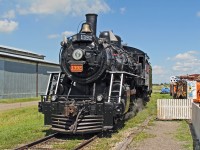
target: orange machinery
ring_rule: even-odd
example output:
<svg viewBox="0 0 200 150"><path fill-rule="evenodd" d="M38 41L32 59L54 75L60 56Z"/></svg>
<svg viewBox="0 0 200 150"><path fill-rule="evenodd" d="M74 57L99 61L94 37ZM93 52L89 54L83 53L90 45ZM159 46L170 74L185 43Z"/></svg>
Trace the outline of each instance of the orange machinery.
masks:
<svg viewBox="0 0 200 150"><path fill-rule="evenodd" d="M192 75L180 76L180 79L186 79L190 81L196 81L196 84L195 97L193 100L195 102L196 102L200 103L200 74L190 74Z"/></svg>
<svg viewBox="0 0 200 150"><path fill-rule="evenodd" d="M179 99L183 99L187 98L187 82L184 80L177 80L179 81L170 84L170 95L174 97L172 98Z"/></svg>
<svg viewBox="0 0 200 150"><path fill-rule="evenodd" d="M200 103L200 81L198 82L197 80L196 85L196 99L193 99L194 102L196 102Z"/></svg>
<svg viewBox="0 0 200 150"><path fill-rule="evenodd" d="M181 80L182 79L186 79L190 81L195 81L200 80L200 74L193 74L189 75L183 75L179 76Z"/></svg>
<svg viewBox="0 0 200 150"><path fill-rule="evenodd" d="M170 85L170 93L172 97L173 95L173 98L189 98L193 98L193 101L196 102L200 103L200 74L193 74L189 75L183 75L179 76L179 80L175 81L177 82L172 82ZM191 88L190 81L194 83L196 85L193 85L193 89L188 89ZM190 95L188 94L192 93L188 91L193 91L192 97L190 97Z"/></svg>
<svg viewBox="0 0 200 150"><path fill-rule="evenodd" d="M175 98L176 90L176 86L177 88L176 84L178 83L174 82L172 83L170 83L170 97L171 95L174 99Z"/></svg>

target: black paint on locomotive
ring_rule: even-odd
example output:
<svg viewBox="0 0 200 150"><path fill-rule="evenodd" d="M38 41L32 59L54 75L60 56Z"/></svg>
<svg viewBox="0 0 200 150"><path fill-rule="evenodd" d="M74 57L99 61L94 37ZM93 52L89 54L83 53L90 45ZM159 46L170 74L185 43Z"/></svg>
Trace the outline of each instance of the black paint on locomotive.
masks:
<svg viewBox="0 0 200 150"><path fill-rule="evenodd" d="M47 90L45 95L42 95L41 101L39 104L39 111L44 113L45 120L45 124L52 125L52 130L59 132L70 134L81 134L95 132L112 129L118 124L123 121L125 117L136 112L138 109L138 102L145 104L148 100L151 93L151 80L151 66L147 54L140 50L129 46L122 45L120 36L116 35L110 31L102 31L98 38L96 35L97 14L86 14L86 23L83 23L80 32L64 40L61 44L60 58L61 72L53 73L50 74Z"/></svg>

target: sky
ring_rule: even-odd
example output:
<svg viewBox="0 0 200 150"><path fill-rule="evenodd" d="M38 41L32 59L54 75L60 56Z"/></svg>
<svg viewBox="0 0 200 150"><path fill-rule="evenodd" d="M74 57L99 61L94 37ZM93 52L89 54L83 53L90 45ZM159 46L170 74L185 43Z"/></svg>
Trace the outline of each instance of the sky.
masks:
<svg viewBox="0 0 200 150"><path fill-rule="evenodd" d="M94 13L98 14L97 29L97 35L102 31L111 30L122 38L124 44L143 50L150 57L150 61L153 69L153 83L170 83L170 76L182 75L200 73L200 0L8 0L0 0L0 45L8 46L26 50L46 56L45 60L46 60L58 63L59 59L60 43L64 36L70 36L77 33L80 29L81 25L85 20L85 14L90 13Z"/></svg>

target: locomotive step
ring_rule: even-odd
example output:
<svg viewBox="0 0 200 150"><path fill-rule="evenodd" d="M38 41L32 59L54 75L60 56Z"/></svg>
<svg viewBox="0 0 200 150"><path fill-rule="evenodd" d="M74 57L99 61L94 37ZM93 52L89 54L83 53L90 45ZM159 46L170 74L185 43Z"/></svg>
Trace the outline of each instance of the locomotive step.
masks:
<svg viewBox="0 0 200 150"><path fill-rule="evenodd" d="M89 121L87 122L98 121L103 121L103 118L99 119L97 118L95 119L78 119L78 121L82 122L86 122ZM66 121L73 121L68 119L69 118L58 118L52 117L52 120L57 121L57 120Z"/></svg>
<svg viewBox="0 0 200 150"><path fill-rule="evenodd" d="M102 128L102 125L96 125L92 126L83 126L79 127L78 125L77 130L79 130L80 128L80 130L84 129L88 129L89 127L89 129Z"/></svg>
<svg viewBox="0 0 200 150"><path fill-rule="evenodd" d="M84 118L92 118L90 119L94 118L95 119L104 117L101 115L86 115L88 116L84 116ZM67 118L63 115L52 114L52 117L60 117Z"/></svg>
<svg viewBox="0 0 200 150"><path fill-rule="evenodd" d="M99 122L81 122L78 124L79 126L90 125L101 125L104 123L101 121ZM72 123L60 121L52 121L52 124L55 125L72 125Z"/></svg>
<svg viewBox="0 0 200 150"><path fill-rule="evenodd" d="M95 125L91 126L77 126L77 130L78 130L81 129L79 130L83 129L87 129L90 128L88 129L102 128L102 125ZM61 125L53 124L52 123L52 127L55 127L53 128L57 127L61 129L67 129L65 128L69 129L70 126Z"/></svg>
<svg viewBox="0 0 200 150"><path fill-rule="evenodd" d="M102 131L102 128L96 128L94 129L90 129L82 130L78 130L77 129L76 134L88 133L95 132L93 131L98 132ZM72 133L72 131L70 130L60 129L56 128L52 128L52 130L54 130L58 132L65 133Z"/></svg>
<svg viewBox="0 0 200 150"><path fill-rule="evenodd" d="M57 121L52 121L52 124L63 125L71 125L73 123L69 122L59 121L61 120Z"/></svg>
<svg viewBox="0 0 200 150"><path fill-rule="evenodd" d="M112 93L119 93L121 91L114 90L116 91L112 91Z"/></svg>

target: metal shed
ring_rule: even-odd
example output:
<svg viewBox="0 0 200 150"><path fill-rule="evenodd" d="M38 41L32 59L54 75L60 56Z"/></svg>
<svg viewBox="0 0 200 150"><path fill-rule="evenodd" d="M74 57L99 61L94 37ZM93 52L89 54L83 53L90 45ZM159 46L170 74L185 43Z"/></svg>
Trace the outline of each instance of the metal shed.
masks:
<svg viewBox="0 0 200 150"><path fill-rule="evenodd" d="M45 93L49 75L46 71L59 71L60 69L59 64L53 62L45 61L44 58L45 56L28 51L10 47L0 45L0 99L7 98L15 98L32 97L36 97L40 95Z"/></svg>

